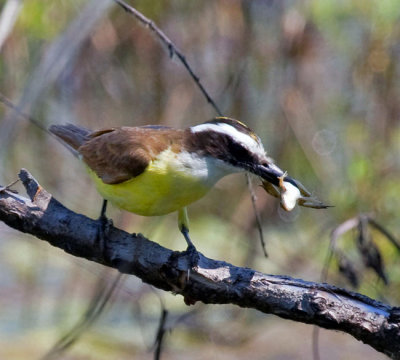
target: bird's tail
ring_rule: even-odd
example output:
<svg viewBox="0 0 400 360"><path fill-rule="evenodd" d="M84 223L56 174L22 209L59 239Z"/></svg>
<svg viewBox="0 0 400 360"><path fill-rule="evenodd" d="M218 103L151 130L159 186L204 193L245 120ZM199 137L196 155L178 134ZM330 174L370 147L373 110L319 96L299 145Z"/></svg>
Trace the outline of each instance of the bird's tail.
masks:
<svg viewBox="0 0 400 360"><path fill-rule="evenodd" d="M76 151L85 141L87 141L91 131L83 127L72 124L68 124L64 125L54 125L50 126L49 131L70 146Z"/></svg>

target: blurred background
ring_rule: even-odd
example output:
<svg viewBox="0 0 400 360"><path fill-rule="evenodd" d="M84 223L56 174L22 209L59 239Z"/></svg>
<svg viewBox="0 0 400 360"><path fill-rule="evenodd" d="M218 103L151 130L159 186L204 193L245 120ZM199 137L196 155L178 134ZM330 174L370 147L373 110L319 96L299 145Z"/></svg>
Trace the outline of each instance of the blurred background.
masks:
<svg viewBox="0 0 400 360"><path fill-rule="evenodd" d="M311 281L322 281L349 288L393 305L400 305L400 251L383 231L399 237L400 163L400 8L397 0L383 0L378 2L313 0L305 1L232 1L138 0L130 3L150 18L173 40L224 114L247 123L260 136L271 158L333 208L326 210L298 209L288 214L253 181L269 258L263 256L246 179L242 174L225 177L205 198L190 206L191 236L198 249L207 256L272 274L283 274ZM162 306L169 310L161 359L312 359L314 328L246 309L229 306L184 305L182 297L154 289L132 276L121 278L103 310L92 323L82 320L117 279L117 272L85 260L74 258L46 243L0 224L0 359L40 359L66 334L75 327L75 342L66 352L50 355L45 359L151 359ZM0 10L0 91L47 128L50 124L72 122L94 129L111 126L157 124L182 128L209 120L216 115L182 65L149 30L115 4L104 0L2 0ZM0 185L14 181L21 167L27 168L45 188L70 209L97 219L102 201L81 165L61 144L37 127L0 105ZM117 226L131 232L139 232L169 248L183 251L186 245L176 226L176 214L148 219L109 207L108 214ZM321 359L385 359L382 355L345 334L320 330L318 343Z"/></svg>

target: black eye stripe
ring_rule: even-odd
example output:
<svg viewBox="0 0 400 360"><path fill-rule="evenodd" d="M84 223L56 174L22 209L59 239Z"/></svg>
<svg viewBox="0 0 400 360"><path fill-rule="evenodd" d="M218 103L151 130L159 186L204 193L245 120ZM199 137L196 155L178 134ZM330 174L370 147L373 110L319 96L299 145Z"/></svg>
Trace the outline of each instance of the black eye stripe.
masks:
<svg viewBox="0 0 400 360"><path fill-rule="evenodd" d="M204 156L210 156L224 161L232 165L241 167L245 169L248 169L259 162L258 155L251 152L246 146L242 144L229 134L227 134L210 130L205 130L203 131L191 133L191 136L187 138L187 140L184 146L189 152L196 152Z"/></svg>
<svg viewBox="0 0 400 360"><path fill-rule="evenodd" d="M237 157L249 156L250 154L247 148L241 144L234 141L230 136L228 141L229 145L229 149L232 156Z"/></svg>
<svg viewBox="0 0 400 360"><path fill-rule="evenodd" d="M236 141L231 137L227 135L228 150L228 154L227 159L230 163L234 165L239 166L246 168L255 164L258 163L257 155L254 154L242 144Z"/></svg>

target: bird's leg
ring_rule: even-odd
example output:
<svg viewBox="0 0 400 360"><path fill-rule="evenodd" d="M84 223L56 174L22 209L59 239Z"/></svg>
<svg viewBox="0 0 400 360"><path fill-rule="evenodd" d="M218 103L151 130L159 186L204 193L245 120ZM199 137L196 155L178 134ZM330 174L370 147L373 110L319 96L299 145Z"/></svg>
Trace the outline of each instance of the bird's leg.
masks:
<svg viewBox="0 0 400 360"><path fill-rule="evenodd" d="M179 228L184 237L186 241L188 246L187 250L192 249L196 250L189 236L189 221L186 207L185 207L181 209L180 208L178 216Z"/></svg>
<svg viewBox="0 0 400 360"><path fill-rule="evenodd" d="M190 262L190 266L191 268L196 267L199 259L199 255L197 250L191 240L189 236L189 222L187 213L187 209L185 207L179 210L178 220L179 224L179 228L184 237L186 241L188 246L187 247L186 252L189 256Z"/></svg>
<svg viewBox="0 0 400 360"><path fill-rule="evenodd" d="M103 202L100 215L98 219L98 226L96 239L99 246L100 250L104 257L106 254L106 236L109 229L109 226L112 225L112 221L106 217L107 202L104 198Z"/></svg>
<svg viewBox="0 0 400 360"><path fill-rule="evenodd" d="M189 236L189 230L184 226L181 227L181 232L183 235L187 243L188 247L187 249L192 249L196 250L196 249Z"/></svg>

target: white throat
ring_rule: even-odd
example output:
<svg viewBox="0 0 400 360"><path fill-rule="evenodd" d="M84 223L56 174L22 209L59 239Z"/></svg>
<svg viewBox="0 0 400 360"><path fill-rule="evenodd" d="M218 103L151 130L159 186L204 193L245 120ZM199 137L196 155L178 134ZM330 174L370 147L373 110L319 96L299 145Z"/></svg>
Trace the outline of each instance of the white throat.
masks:
<svg viewBox="0 0 400 360"><path fill-rule="evenodd" d="M223 177L233 173L245 171L241 169L223 161L210 156L201 156L195 153L184 151L176 155L176 162L175 166L187 175L201 182L205 185L211 187Z"/></svg>

